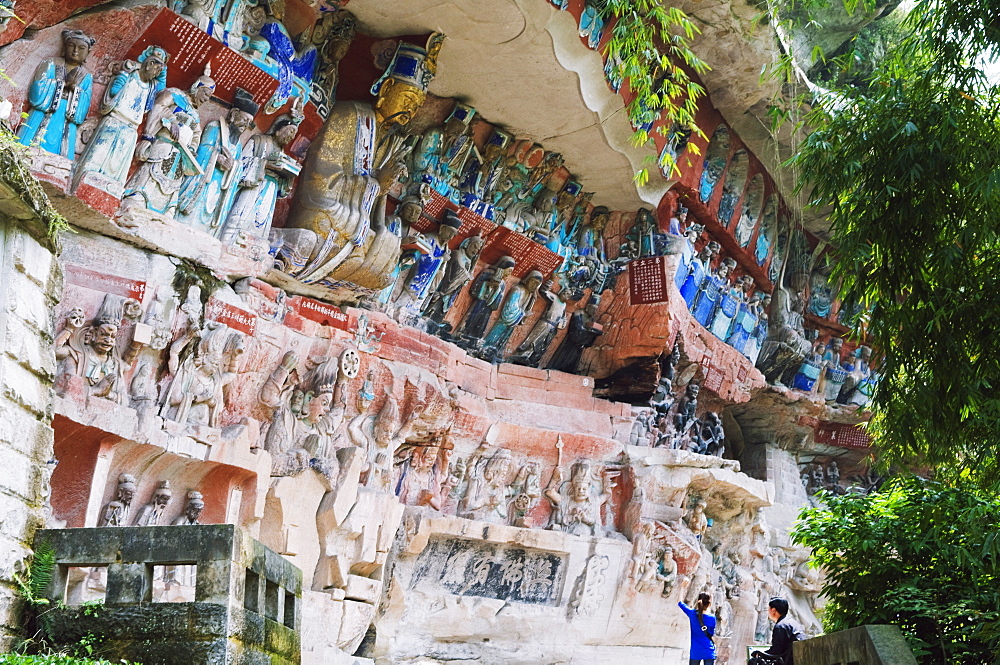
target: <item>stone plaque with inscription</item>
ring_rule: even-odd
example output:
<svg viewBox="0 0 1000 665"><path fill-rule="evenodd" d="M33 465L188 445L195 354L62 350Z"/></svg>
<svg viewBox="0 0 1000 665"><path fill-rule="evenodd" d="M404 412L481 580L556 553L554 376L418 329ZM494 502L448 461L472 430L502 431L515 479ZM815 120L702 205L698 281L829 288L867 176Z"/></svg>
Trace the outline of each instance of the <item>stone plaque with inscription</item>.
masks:
<svg viewBox="0 0 1000 665"><path fill-rule="evenodd" d="M418 559L411 586L426 592L441 592L464 596L475 596L522 603L554 606L559 604L564 583L566 558L565 554L455 538L433 538Z"/></svg>

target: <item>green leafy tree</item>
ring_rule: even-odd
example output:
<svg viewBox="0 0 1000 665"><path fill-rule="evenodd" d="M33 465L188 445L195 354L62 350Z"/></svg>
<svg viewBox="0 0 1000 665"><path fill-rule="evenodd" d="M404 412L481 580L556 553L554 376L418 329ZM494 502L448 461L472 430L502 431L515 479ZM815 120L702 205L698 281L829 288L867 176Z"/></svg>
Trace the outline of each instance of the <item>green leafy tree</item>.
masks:
<svg viewBox="0 0 1000 665"><path fill-rule="evenodd" d="M881 43L882 61L857 69L853 51L838 58L845 84L808 98L809 110L800 120L812 130L788 165L797 169L814 205L829 211L833 244L839 248L836 275L842 282L842 297L871 309L868 331L882 355L870 429L886 461L935 466L940 474L970 473L984 483L1000 483L997 451L1000 444L1000 271L1000 89L984 72L985 63L995 58L1000 40L996 2L967 3L956 0L919 0L894 31L895 41Z"/></svg>
<svg viewBox="0 0 1000 665"><path fill-rule="evenodd" d="M951 486L910 477L889 481L879 492L867 495L824 496L826 507L805 509L791 535L795 542L813 549L813 560L827 572L824 593L828 599L824 619L828 632L869 624L895 624L901 628L922 664L1000 664L1000 500L981 493L971 484Z"/></svg>

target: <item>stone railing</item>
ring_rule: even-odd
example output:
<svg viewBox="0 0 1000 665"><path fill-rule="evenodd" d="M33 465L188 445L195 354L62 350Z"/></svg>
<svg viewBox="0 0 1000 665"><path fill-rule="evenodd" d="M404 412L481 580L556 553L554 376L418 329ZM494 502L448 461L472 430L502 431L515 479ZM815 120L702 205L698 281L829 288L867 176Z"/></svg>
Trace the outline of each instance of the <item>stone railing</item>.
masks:
<svg viewBox="0 0 1000 665"><path fill-rule="evenodd" d="M891 625L868 625L798 642L794 646L794 661L796 665L916 665L917 662L898 627Z"/></svg>
<svg viewBox="0 0 1000 665"><path fill-rule="evenodd" d="M106 590L102 607L60 606L50 613L53 640L68 643L88 634L97 635L110 657L150 663L210 663L265 662L283 664L300 663L302 571L234 525L191 525L187 526L117 527L41 530L36 537L36 544L46 543L54 549L56 562L49 596L54 601L73 601L72 587L81 574ZM182 585L184 576L194 580L193 602L175 602L157 589L166 578Z"/></svg>

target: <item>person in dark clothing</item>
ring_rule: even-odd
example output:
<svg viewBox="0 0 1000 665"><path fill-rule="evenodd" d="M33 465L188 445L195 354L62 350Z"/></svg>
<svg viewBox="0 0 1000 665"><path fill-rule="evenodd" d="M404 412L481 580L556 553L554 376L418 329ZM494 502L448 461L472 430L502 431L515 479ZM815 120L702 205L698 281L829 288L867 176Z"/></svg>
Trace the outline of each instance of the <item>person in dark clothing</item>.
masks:
<svg viewBox="0 0 1000 665"><path fill-rule="evenodd" d="M788 616L789 605L787 600L783 598L772 598L768 605L768 616L775 624L772 633L772 640L770 648L764 652L754 653L749 665L793 665L793 642L806 639L805 635L800 626Z"/></svg>

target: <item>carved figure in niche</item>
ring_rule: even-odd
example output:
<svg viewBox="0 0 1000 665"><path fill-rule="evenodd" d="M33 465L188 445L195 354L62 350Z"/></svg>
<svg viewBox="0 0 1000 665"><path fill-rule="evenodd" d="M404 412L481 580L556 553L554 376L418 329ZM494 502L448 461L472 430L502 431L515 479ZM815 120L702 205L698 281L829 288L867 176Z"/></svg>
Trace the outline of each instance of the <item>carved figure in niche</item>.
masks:
<svg viewBox="0 0 1000 665"><path fill-rule="evenodd" d="M763 178L762 174L757 174L751 180L748 186L739 220L734 231L734 236L741 247L747 247L755 229L761 211L764 189Z"/></svg>
<svg viewBox="0 0 1000 665"><path fill-rule="evenodd" d="M827 319L831 317L832 306L833 302L833 288L823 271L817 270L812 274L810 289L810 297L808 309L809 313L822 318Z"/></svg>
<svg viewBox="0 0 1000 665"><path fill-rule="evenodd" d="M805 356L809 353L812 346L805 333L803 312L805 303L803 292L807 275L796 275L792 277L794 292L785 287L776 287L774 295L774 300L770 313L770 323L767 340L763 346L757 365L770 384L781 385L791 380Z"/></svg>
<svg viewBox="0 0 1000 665"><path fill-rule="evenodd" d="M736 205L743 191L746 181L748 161L746 150L739 150L733 156L729 163L723 187L723 191L718 210L718 219L721 224L728 227L735 212Z"/></svg>
<svg viewBox="0 0 1000 665"><path fill-rule="evenodd" d="M595 321L600 299L599 295L591 295L585 307L573 313L570 318L566 335L556 350L546 368L571 373L576 372L584 349L589 348L603 332L602 328Z"/></svg>
<svg viewBox="0 0 1000 665"><path fill-rule="evenodd" d="M205 425L217 428L219 416L225 404L224 389L236 377L238 360L244 349L242 335L217 322L209 322L200 331L194 326L189 326L184 335L172 344L168 357L168 368L173 378L164 393L160 414L164 419L194 425Z"/></svg>
<svg viewBox="0 0 1000 665"><path fill-rule="evenodd" d="M508 522L508 504L513 487L509 478L513 463L510 451L506 449L499 449L488 458L482 459L468 467L468 487L462 503L461 516L471 519L504 524Z"/></svg>
<svg viewBox="0 0 1000 665"><path fill-rule="evenodd" d="M871 349L866 346L859 346L855 352L852 364L845 364L848 373L838 395L837 401L841 404L856 404L862 406L867 404L874 390L875 385L872 379L872 372L870 364L871 356Z"/></svg>
<svg viewBox="0 0 1000 665"><path fill-rule="evenodd" d="M372 437L374 444L372 451L373 455L370 459L370 469L365 483L367 487L372 487L382 491L391 491L393 481L392 466L395 453L400 441L398 436L403 425L396 400L392 393L393 379L390 373L388 383L385 388L386 399L372 426Z"/></svg>
<svg viewBox="0 0 1000 665"><path fill-rule="evenodd" d="M431 292L424 305L421 313L437 325L434 330L440 327L459 293L472 279L476 261L485 243L478 229L475 234L463 240L457 249L451 252L444 270L438 272L441 281L435 279L430 288Z"/></svg>
<svg viewBox="0 0 1000 665"><path fill-rule="evenodd" d="M400 202L394 215L388 218L389 229L401 239L401 251L397 262L388 275L389 284L377 294L375 301L383 311L388 311L388 305L398 299L406 285L406 281L403 276L410 274L413 267L421 256L431 251L431 245L422 233L411 229L420 218L422 210L419 196L408 196Z"/></svg>
<svg viewBox="0 0 1000 665"><path fill-rule="evenodd" d="M300 79L306 86L313 80L317 57L316 48L309 44L299 50L284 24L285 4L284 0L267 0L266 5L269 14L259 33L271 45L268 54L279 66L279 85L272 98L267 105L267 113L274 113L284 105L292 94L296 79ZM299 99L303 104L307 99Z"/></svg>
<svg viewBox="0 0 1000 665"><path fill-rule="evenodd" d="M712 262L721 250L721 245L715 241L710 241L698 254L691 259L687 267L687 273L683 281L678 288L689 310L693 308L696 300L701 291L702 284L708 278L708 272ZM688 230L688 237L692 248L703 229L698 224ZM697 236L694 231L698 231Z"/></svg>
<svg viewBox="0 0 1000 665"><path fill-rule="evenodd" d="M169 481L164 480L159 482L158 486L154 491L149 503L143 506L137 515L134 526L161 526L163 515L172 497L172 493L169 485Z"/></svg>
<svg viewBox="0 0 1000 665"><path fill-rule="evenodd" d="M187 494L187 500L182 514L173 520L172 525L195 525L200 523L199 519L204 507L203 495L197 491L189 491Z"/></svg>
<svg viewBox="0 0 1000 665"><path fill-rule="evenodd" d="M462 222L454 211L448 210L434 235L425 235L424 238L429 246L429 251L419 257L407 276L404 289L396 299L395 304L401 312L405 310L418 311L424 300L444 278L443 267L450 262L451 254L449 244L461 228Z"/></svg>
<svg viewBox="0 0 1000 665"><path fill-rule="evenodd" d="M707 503L703 500L699 499L693 505L685 519L685 521L688 527L699 541L708 529L708 519L704 512L707 507Z"/></svg>
<svg viewBox="0 0 1000 665"><path fill-rule="evenodd" d="M135 326L132 340L124 351L119 351L117 339L124 313L124 298L107 293L97 315L87 327L74 329L62 345L56 347L56 357L61 375L75 375L84 377L92 395L125 404L128 398L128 389L125 383L125 374L148 340L135 333L146 332L146 327ZM77 316L70 323L75 324Z"/></svg>
<svg viewBox="0 0 1000 665"><path fill-rule="evenodd" d="M828 486L840 486L840 477L841 479L839 468L836 461L831 461L826 471L826 478Z"/></svg>
<svg viewBox="0 0 1000 665"><path fill-rule="evenodd" d="M374 107L375 115L380 133L388 132L392 127L407 125L426 98L427 86L436 74L437 68L437 59L444 40L444 34L434 32L428 39L424 49L404 42L399 43L393 58L385 72L372 86L371 93L377 97Z"/></svg>
<svg viewBox="0 0 1000 665"><path fill-rule="evenodd" d="M680 236L684 235L687 224L688 208L679 204L674 214L669 221L669 233L676 236Z"/></svg>
<svg viewBox="0 0 1000 665"><path fill-rule="evenodd" d="M661 593L662 597L668 597L677 581L678 577L677 565L673 555L673 549L670 545L666 545L663 550L656 571L656 579L664 584Z"/></svg>
<svg viewBox="0 0 1000 665"><path fill-rule="evenodd" d="M447 469L443 475L439 468L440 443L436 441L412 445L399 465L394 491L404 505L419 506L428 506L439 511L443 504L443 499L451 488L444 485L442 475L447 476Z"/></svg>
<svg viewBox="0 0 1000 665"><path fill-rule="evenodd" d="M733 628L732 624L734 615L732 605L726 592L723 586L719 585L714 592L715 598L717 629L716 634L720 637L731 637L733 633Z"/></svg>
<svg viewBox="0 0 1000 665"><path fill-rule="evenodd" d="M266 134L254 134L242 150L241 178L237 185L239 190L223 224L218 230L218 236L223 243L228 245L235 244L242 232L255 239L267 239L277 198L287 197L292 180L299 174L299 165L284 152L284 147L290 143L296 135L304 115L294 106L292 112L278 116Z"/></svg>
<svg viewBox="0 0 1000 665"><path fill-rule="evenodd" d="M59 365L57 374L66 373L63 367L63 361L77 354L76 348L82 343L81 337L83 328L86 323L86 316L82 307L73 307L66 315L63 328L57 335L54 341L54 346Z"/></svg>
<svg viewBox="0 0 1000 665"><path fill-rule="evenodd" d="M639 522L633 530L632 541L633 548L631 558L629 576L637 591L642 591L641 584L645 576L654 528L650 522Z"/></svg>
<svg viewBox="0 0 1000 665"><path fill-rule="evenodd" d="M532 328L525 340L520 343L511 357L506 361L517 364L531 366L538 365L554 338L557 331L566 327L567 319L565 312L567 304L556 284L551 280L544 281L538 291L538 295L549 303L542 315ZM579 292L569 293L568 299L573 300L579 299Z"/></svg>
<svg viewBox="0 0 1000 665"><path fill-rule="evenodd" d="M175 210L177 192L184 177L203 174L203 170L194 153L201 139L201 122L197 109L212 96L217 83L210 77L210 67L206 66L204 75L195 80L188 92L175 88L167 88L156 95L153 105L146 117L143 135L137 146L135 157L141 164L126 184L123 206L142 207L157 213L170 214Z"/></svg>
<svg viewBox="0 0 1000 665"><path fill-rule="evenodd" d="M128 526L128 517L136 489L136 480L134 476L123 472L118 478L118 483L115 498L104 508L100 526Z"/></svg>
<svg viewBox="0 0 1000 665"><path fill-rule="evenodd" d="M698 424L697 413L697 402L700 391L700 385L693 381L686 386L684 395L680 398L674 418L672 448L683 448L683 441L692 434L692 430Z"/></svg>
<svg viewBox="0 0 1000 665"><path fill-rule="evenodd" d="M819 340L814 340L812 352L805 357L793 379L792 386L794 388L808 393L812 391L821 375L823 367L823 360L822 360L825 344Z"/></svg>
<svg viewBox="0 0 1000 665"><path fill-rule="evenodd" d="M658 437L657 420L658 422L657 412L653 409L642 409L636 416L629 438L629 445L649 446L651 443L651 435L654 437L652 441L656 441Z"/></svg>
<svg viewBox="0 0 1000 665"><path fill-rule="evenodd" d="M538 288L542 284L543 276L540 271L533 270L509 291L500 309L499 316L483 340L484 354L489 360L498 360L502 358L504 349L509 341L515 327L521 324L532 312Z"/></svg>
<svg viewBox="0 0 1000 665"><path fill-rule="evenodd" d="M481 271L473 281L470 287L470 293L474 302L466 314L464 322L460 332L465 340L470 343L477 343L484 334L492 314L500 305L505 289L505 280L513 270L515 263L511 257L503 256L491 266Z"/></svg>
<svg viewBox="0 0 1000 665"><path fill-rule="evenodd" d="M601 512L604 505L610 500L614 482L603 473L600 478L600 486L595 488L591 464L586 461L578 461L571 466L569 480L564 482L563 472L558 463L546 489L543 493L552 506L548 529L568 532L574 535L604 536L604 529Z"/></svg>
<svg viewBox="0 0 1000 665"><path fill-rule="evenodd" d="M308 283L324 281L346 281L379 291L389 284L389 275L400 259L400 234L393 230L392 221L385 215L388 191L405 173L404 160L412 146L410 142L389 140L383 155L376 153L376 131L374 114L368 106L359 102L342 102L335 105L321 131L311 145L286 228L271 231L271 245L276 248L277 264L299 280Z"/></svg>
<svg viewBox="0 0 1000 665"><path fill-rule="evenodd" d="M136 61L125 61L120 72L112 80L106 89L100 111L102 117L76 169L74 185L86 183L115 196L120 196L126 179L138 139L138 129L158 93L165 88L167 62L170 55L161 47L151 45L145 49Z"/></svg>
<svg viewBox="0 0 1000 665"><path fill-rule="evenodd" d="M227 218L237 192L242 159L241 135L250 125L259 109L249 92L237 87L232 106L224 120L214 120L208 123L202 134L196 155L197 162L202 171L201 175L192 175L185 180L179 193L177 202L178 220L214 234Z"/></svg>
<svg viewBox="0 0 1000 665"><path fill-rule="evenodd" d="M27 100L31 110L18 132L19 141L25 145L38 145L42 150L62 156L72 160L75 154L78 128L85 121L91 103L93 76L84 65L96 40L80 30L63 30L63 53L61 57L46 58L36 68L33 80L28 90Z"/></svg>
<svg viewBox="0 0 1000 665"><path fill-rule="evenodd" d="M707 412L703 418L699 420L698 427L698 447L694 452L701 454L712 455L722 457L725 451L725 432L720 414L715 412Z"/></svg>
<svg viewBox="0 0 1000 665"><path fill-rule="evenodd" d="M336 93L339 82L339 64L345 56L356 35L357 29L357 21L349 11L341 9L329 16L325 17L313 32L312 41L320 51L320 62L312 89L312 98L324 112L328 112L328 106L336 101ZM324 36L319 29L321 25L327 26Z"/></svg>
<svg viewBox="0 0 1000 665"><path fill-rule="evenodd" d="M343 406L333 404L339 381L339 364L337 358L326 358L311 370L296 385L287 386L293 374L297 375L298 360L293 352L287 352L279 365L271 374L260 391L260 403L275 409L264 440L265 449L272 455L272 476L294 476L312 466L334 478L340 470L332 468L336 463L336 457L332 453L332 442L343 415Z"/></svg>
<svg viewBox="0 0 1000 665"><path fill-rule="evenodd" d="M509 525L518 527L529 528L532 526L528 522L528 515L534 508L541 496L540 477L539 465L535 462L530 462L521 468L512 485L513 497L510 501L508 510Z"/></svg>
<svg viewBox="0 0 1000 665"><path fill-rule="evenodd" d="M499 184L504 180L508 166L503 154L513 141L513 135L495 127L486 145L481 163L475 175L475 182L471 189L481 200L488 200L496 190Z"/></svg>

